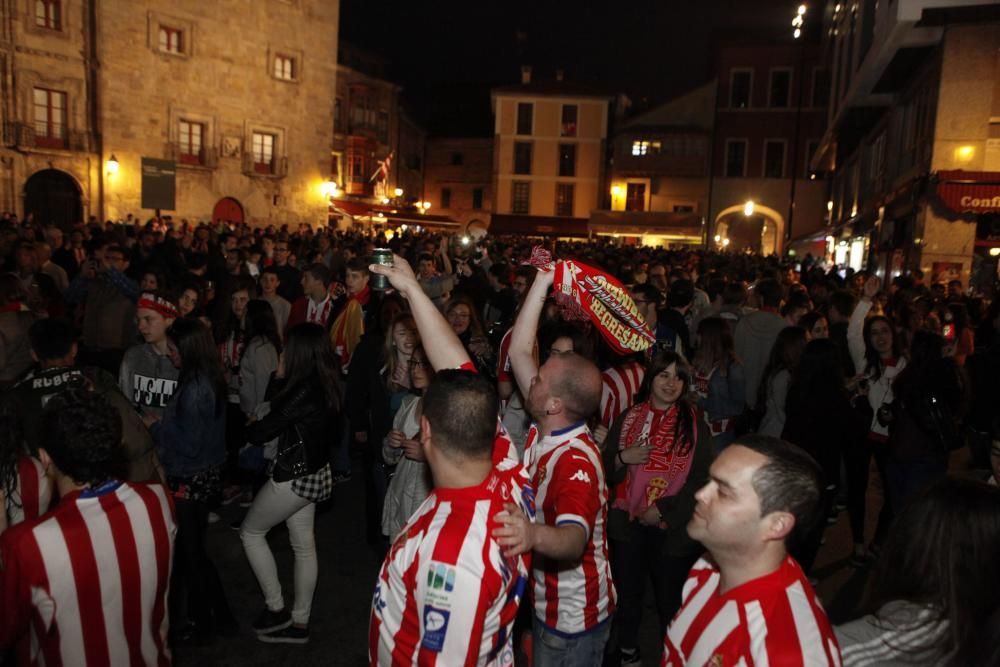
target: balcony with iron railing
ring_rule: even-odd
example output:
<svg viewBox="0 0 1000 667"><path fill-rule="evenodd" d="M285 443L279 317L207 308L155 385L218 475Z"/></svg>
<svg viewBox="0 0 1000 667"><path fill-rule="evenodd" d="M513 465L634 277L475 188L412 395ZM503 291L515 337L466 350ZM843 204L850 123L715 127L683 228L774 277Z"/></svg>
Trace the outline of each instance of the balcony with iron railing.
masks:
<svg viewBox="0 0 1000 667"><path fill-rule="evenodd" d="M165 159L174 160L178 166L185 167L209 169L215 169L218 165L218 159L219 153L217 149L213 147L202 147L198 150L193 152L189 146L184 146L177 142L170 142L165 145L164 155Z"/></svg>
<svg viewBox="0 0 1000 667"><path fill-rule="evenodd" d="M244 152L242 162L242 170L245 175L250 176L269 178L284 178L288 173L288 161L287 157L272 157L270 161L258 161L253 152Z"/></svg>
<svg viewBox="0 0 1000 667"><path fill-rule="evenodd" d="M3 128L3 142L4 146L21 150L49 150L72 151L87 151L89 146L88 133L84 131L65 129L53 136L37 133L35 125L27 123L4 123Z"/></svg>

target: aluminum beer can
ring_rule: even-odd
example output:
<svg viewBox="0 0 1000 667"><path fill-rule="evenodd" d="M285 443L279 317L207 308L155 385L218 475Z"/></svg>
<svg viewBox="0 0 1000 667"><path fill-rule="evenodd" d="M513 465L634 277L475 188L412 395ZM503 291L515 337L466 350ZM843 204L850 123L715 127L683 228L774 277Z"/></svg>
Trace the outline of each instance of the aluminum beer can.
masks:
<svg viewBox="0 0 1000 667"><path fill-rule="evenodd" d="M371 263L389 266L393 266L393 261L392 250L385 248L376 248L373 252ZM377 291L384 291L390 288L390 284L387 277L383 275L373 273L370 278L370 288Z"/></svg>

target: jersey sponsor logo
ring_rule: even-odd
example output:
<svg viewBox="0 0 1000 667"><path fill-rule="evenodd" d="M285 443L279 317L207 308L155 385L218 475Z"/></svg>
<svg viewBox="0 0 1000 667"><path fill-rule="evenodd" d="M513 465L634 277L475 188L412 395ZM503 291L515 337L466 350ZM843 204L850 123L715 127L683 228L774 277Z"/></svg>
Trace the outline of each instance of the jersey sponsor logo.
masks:
<svg viewBox="0 0 1000 667"><path fill-rule="evenodd" d="M423 612L423 617L424 633L422 641L422 647L433 652L439 652L443 649L446 637L447 629L450 618L450 611L434 607L430 605L425 605Z"/></svg>
<svg viewBox="0 0 1000 667"><path fill-rule="evenodd" d="M135 404L157 408L165 408L176 389L177 381L163 378L158 378L135 374L133 378L133 400Z"/></svg>
<svg viewBox="0 0 1000 667"><path fill-rule="evenodd" d="M453 592L454 586L457 571L454 568L442 563L431 561L428 569L427 586L432 590L442 590L446 592Z"/></svg>
<svg viewBox="0 0 1000 667"><path fill-rule="evenodd" d="M373 608L378 613L382 612L388 604L382 597L382 581L379 580L375 588L373 600Z"/></svg>
<svg viewBox="0 0 1000 667"><path fill-rule="evenodd" d="M589 474L582 469L578 469L569 479L571 481L581 481L589 484L591 481Z"/></svg>

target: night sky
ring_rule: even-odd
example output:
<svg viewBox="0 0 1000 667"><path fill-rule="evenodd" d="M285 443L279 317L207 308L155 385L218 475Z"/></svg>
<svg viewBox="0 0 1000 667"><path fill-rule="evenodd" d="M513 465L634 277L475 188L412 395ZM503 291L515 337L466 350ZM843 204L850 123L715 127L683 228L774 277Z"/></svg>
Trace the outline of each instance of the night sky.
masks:
<svg viewBox="0 0 1000 667"><path fill-rule="evenodd" d="M716 40L788 40L791 20L799 3L788 0L628 0L613 2L549 0L433 0L429 2L390 0L341 0L341 39L385 57L389 65L388 78L404 86L404 104L433 135L452 136L491 134L489 88L518 82L522 63L532 65L535 79L552 79L557 68L565 69L566 78L610 92L624 92L632 99L635 111L650 107L709 80L712 64L712 47ZM820 3L813 3L811 18L818 23Z"/></svg>

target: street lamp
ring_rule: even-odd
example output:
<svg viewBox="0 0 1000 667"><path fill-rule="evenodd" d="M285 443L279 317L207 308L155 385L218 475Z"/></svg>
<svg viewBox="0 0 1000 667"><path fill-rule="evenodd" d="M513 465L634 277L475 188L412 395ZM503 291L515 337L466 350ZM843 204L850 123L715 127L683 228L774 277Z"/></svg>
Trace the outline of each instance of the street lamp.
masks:
<svg viewBox="0 0 1000 667"><path fill-rule="evenodd" d="M807 9L805 4L799 6L796 14L792 21L793 30L793 37L796 39L800 38L804 24L804 16Z"/></svg>
<svg viewBox="0 0 1000 667"><path fill-rule="evenodd" d="M748 200L744 206L744 214L746 217L750 217L754 215L755 208L755 204L753 200Z"/></svg>
<svg viewBox="0 0 1000 667"><path fill-rule="evenodd" d="M397 198L402 197L403 193L404 195L404 191L402 188L396 187L394 190L394 196Z"/></svg>
<svg viewBox="0 0 1000 667"><path fill-rule="evenodd" d="M114 175L118 173L120 165L118 160L114 154L112 154L107 163L107 170L109 175Z"/></svg>

